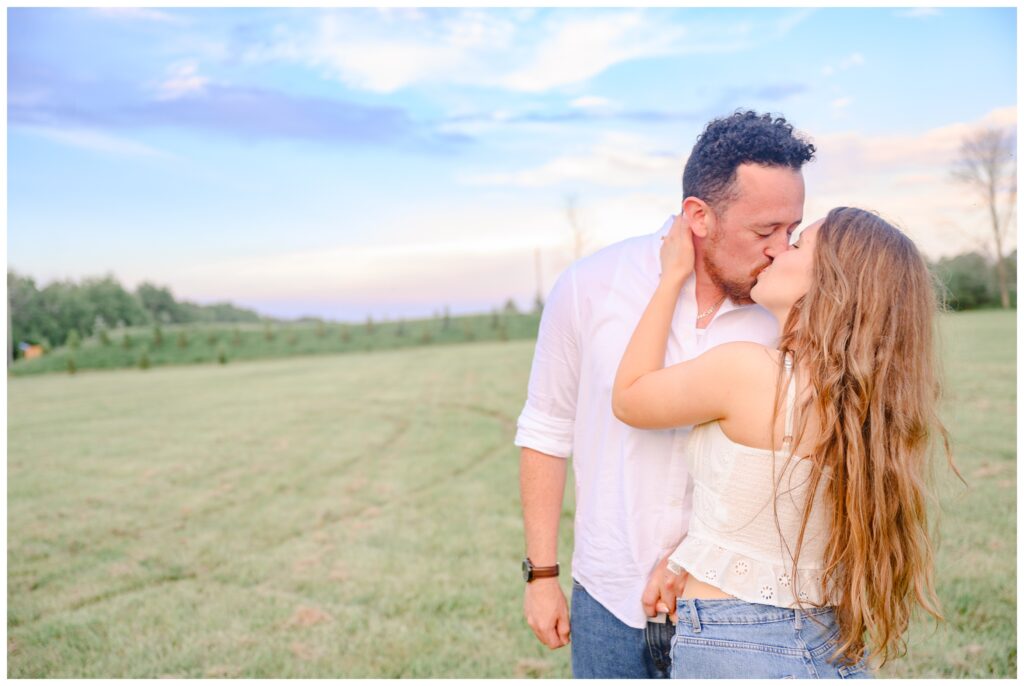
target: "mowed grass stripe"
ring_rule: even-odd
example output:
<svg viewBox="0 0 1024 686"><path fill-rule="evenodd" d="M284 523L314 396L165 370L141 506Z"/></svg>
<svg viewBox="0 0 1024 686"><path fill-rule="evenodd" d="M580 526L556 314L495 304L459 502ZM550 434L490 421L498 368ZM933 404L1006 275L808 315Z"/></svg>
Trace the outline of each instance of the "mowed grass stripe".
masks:
<svg viewBox="0 0 1024 686"><path fill-rule="evenodd" d="M8 526L8 675L14 677L218 677L375 677L570 676L568 650L551 653L536 642L522 618L518 565L523 546L518 494L518 451L511 443L525 390L534 343L513 341L202 366L9 379ZM943 495L943 541L939 552L940 592L950 621L936 631L926 621L912 634L910 655L885 671L890 676L1016 676L1015 490L1015 370L1013 317L1003 313L970 313L946 317L952 420L960 467L972 486L966 490L937 469ZM572 483L563 513L562 561L568 568L571 546Z"/></svg>

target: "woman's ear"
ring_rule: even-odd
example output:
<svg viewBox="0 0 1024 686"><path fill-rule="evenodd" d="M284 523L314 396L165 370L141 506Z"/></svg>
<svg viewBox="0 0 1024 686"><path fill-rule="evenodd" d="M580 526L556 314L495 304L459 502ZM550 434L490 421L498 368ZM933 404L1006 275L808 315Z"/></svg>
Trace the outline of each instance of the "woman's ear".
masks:
<svg viewBox="0 0 1024 686"><path fill-rule="evenodd" d="M714 220L710 207L703 201L695 197L691 196L684 199L682 205L682 210L688 220L689 226L695 236L702 238L706 238Z"/></svg>

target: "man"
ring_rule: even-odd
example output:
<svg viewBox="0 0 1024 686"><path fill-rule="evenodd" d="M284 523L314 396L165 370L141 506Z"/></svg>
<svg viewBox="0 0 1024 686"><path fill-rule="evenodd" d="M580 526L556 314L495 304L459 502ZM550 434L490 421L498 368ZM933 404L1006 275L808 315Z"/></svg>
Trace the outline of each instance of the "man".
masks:
<svg viewBox="0 0 1024 686"><path fill-rule="evenodd" d="M613 418L610 392L621 355L658 281L660 240L675 219L670 217L658 232L619 242L573 264L557 281L547 301L541 323L525 407L519 419L515 443L522 448L520 470L526 544L524 614L540 642L555 650L571 640L573 673L576 678L667 678L673 625L664 621L666 613L673 615L685 578L667 572L665 560L684 536L691 512L682 453L690 429L637 431ZM666 365L690 359L718 344L741 339L773 344L779 335L773 316L748 299L757 274L788 246L789 236L802 219L804 188L801 166L813 157L814 146L796 136L786 120L744 111L709 123L695 145L684 169L682 211L694 234L696 269L681 293L666 354ZM566 457L573 456L576 497L572 616L558 582L558 527L566 478Z"/></svg>

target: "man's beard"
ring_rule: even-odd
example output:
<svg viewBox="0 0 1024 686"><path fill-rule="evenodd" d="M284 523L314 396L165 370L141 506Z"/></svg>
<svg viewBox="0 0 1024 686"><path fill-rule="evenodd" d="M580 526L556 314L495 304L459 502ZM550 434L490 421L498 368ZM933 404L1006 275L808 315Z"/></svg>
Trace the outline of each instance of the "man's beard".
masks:
<svg viewBox="0 0 1024 686"><path fill-rule="evenodd" d="M730 300L739 305L748 305L754 302L750 297L750 292L756 281L757 275L770 263L759 266L743 280L727 277L720 268L715 258L721 238L721 229L717 228L711 234L705 245L705 249L702 256L702 262L710 279Z"/></svg>

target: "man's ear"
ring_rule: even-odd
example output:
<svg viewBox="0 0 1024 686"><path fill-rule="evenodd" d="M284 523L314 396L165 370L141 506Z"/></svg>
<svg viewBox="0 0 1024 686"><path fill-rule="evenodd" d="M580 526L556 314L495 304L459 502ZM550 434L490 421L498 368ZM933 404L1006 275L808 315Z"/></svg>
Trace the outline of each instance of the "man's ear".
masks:
<svg viewBox="0 0 1024 686"><path fill-rule="evenodd" d="M689 226L694 235L701 238L706 238L714 220L710 207L703 201L695 197L691 196L684 199L682 205L682 211L687 217Z"/></svg>

